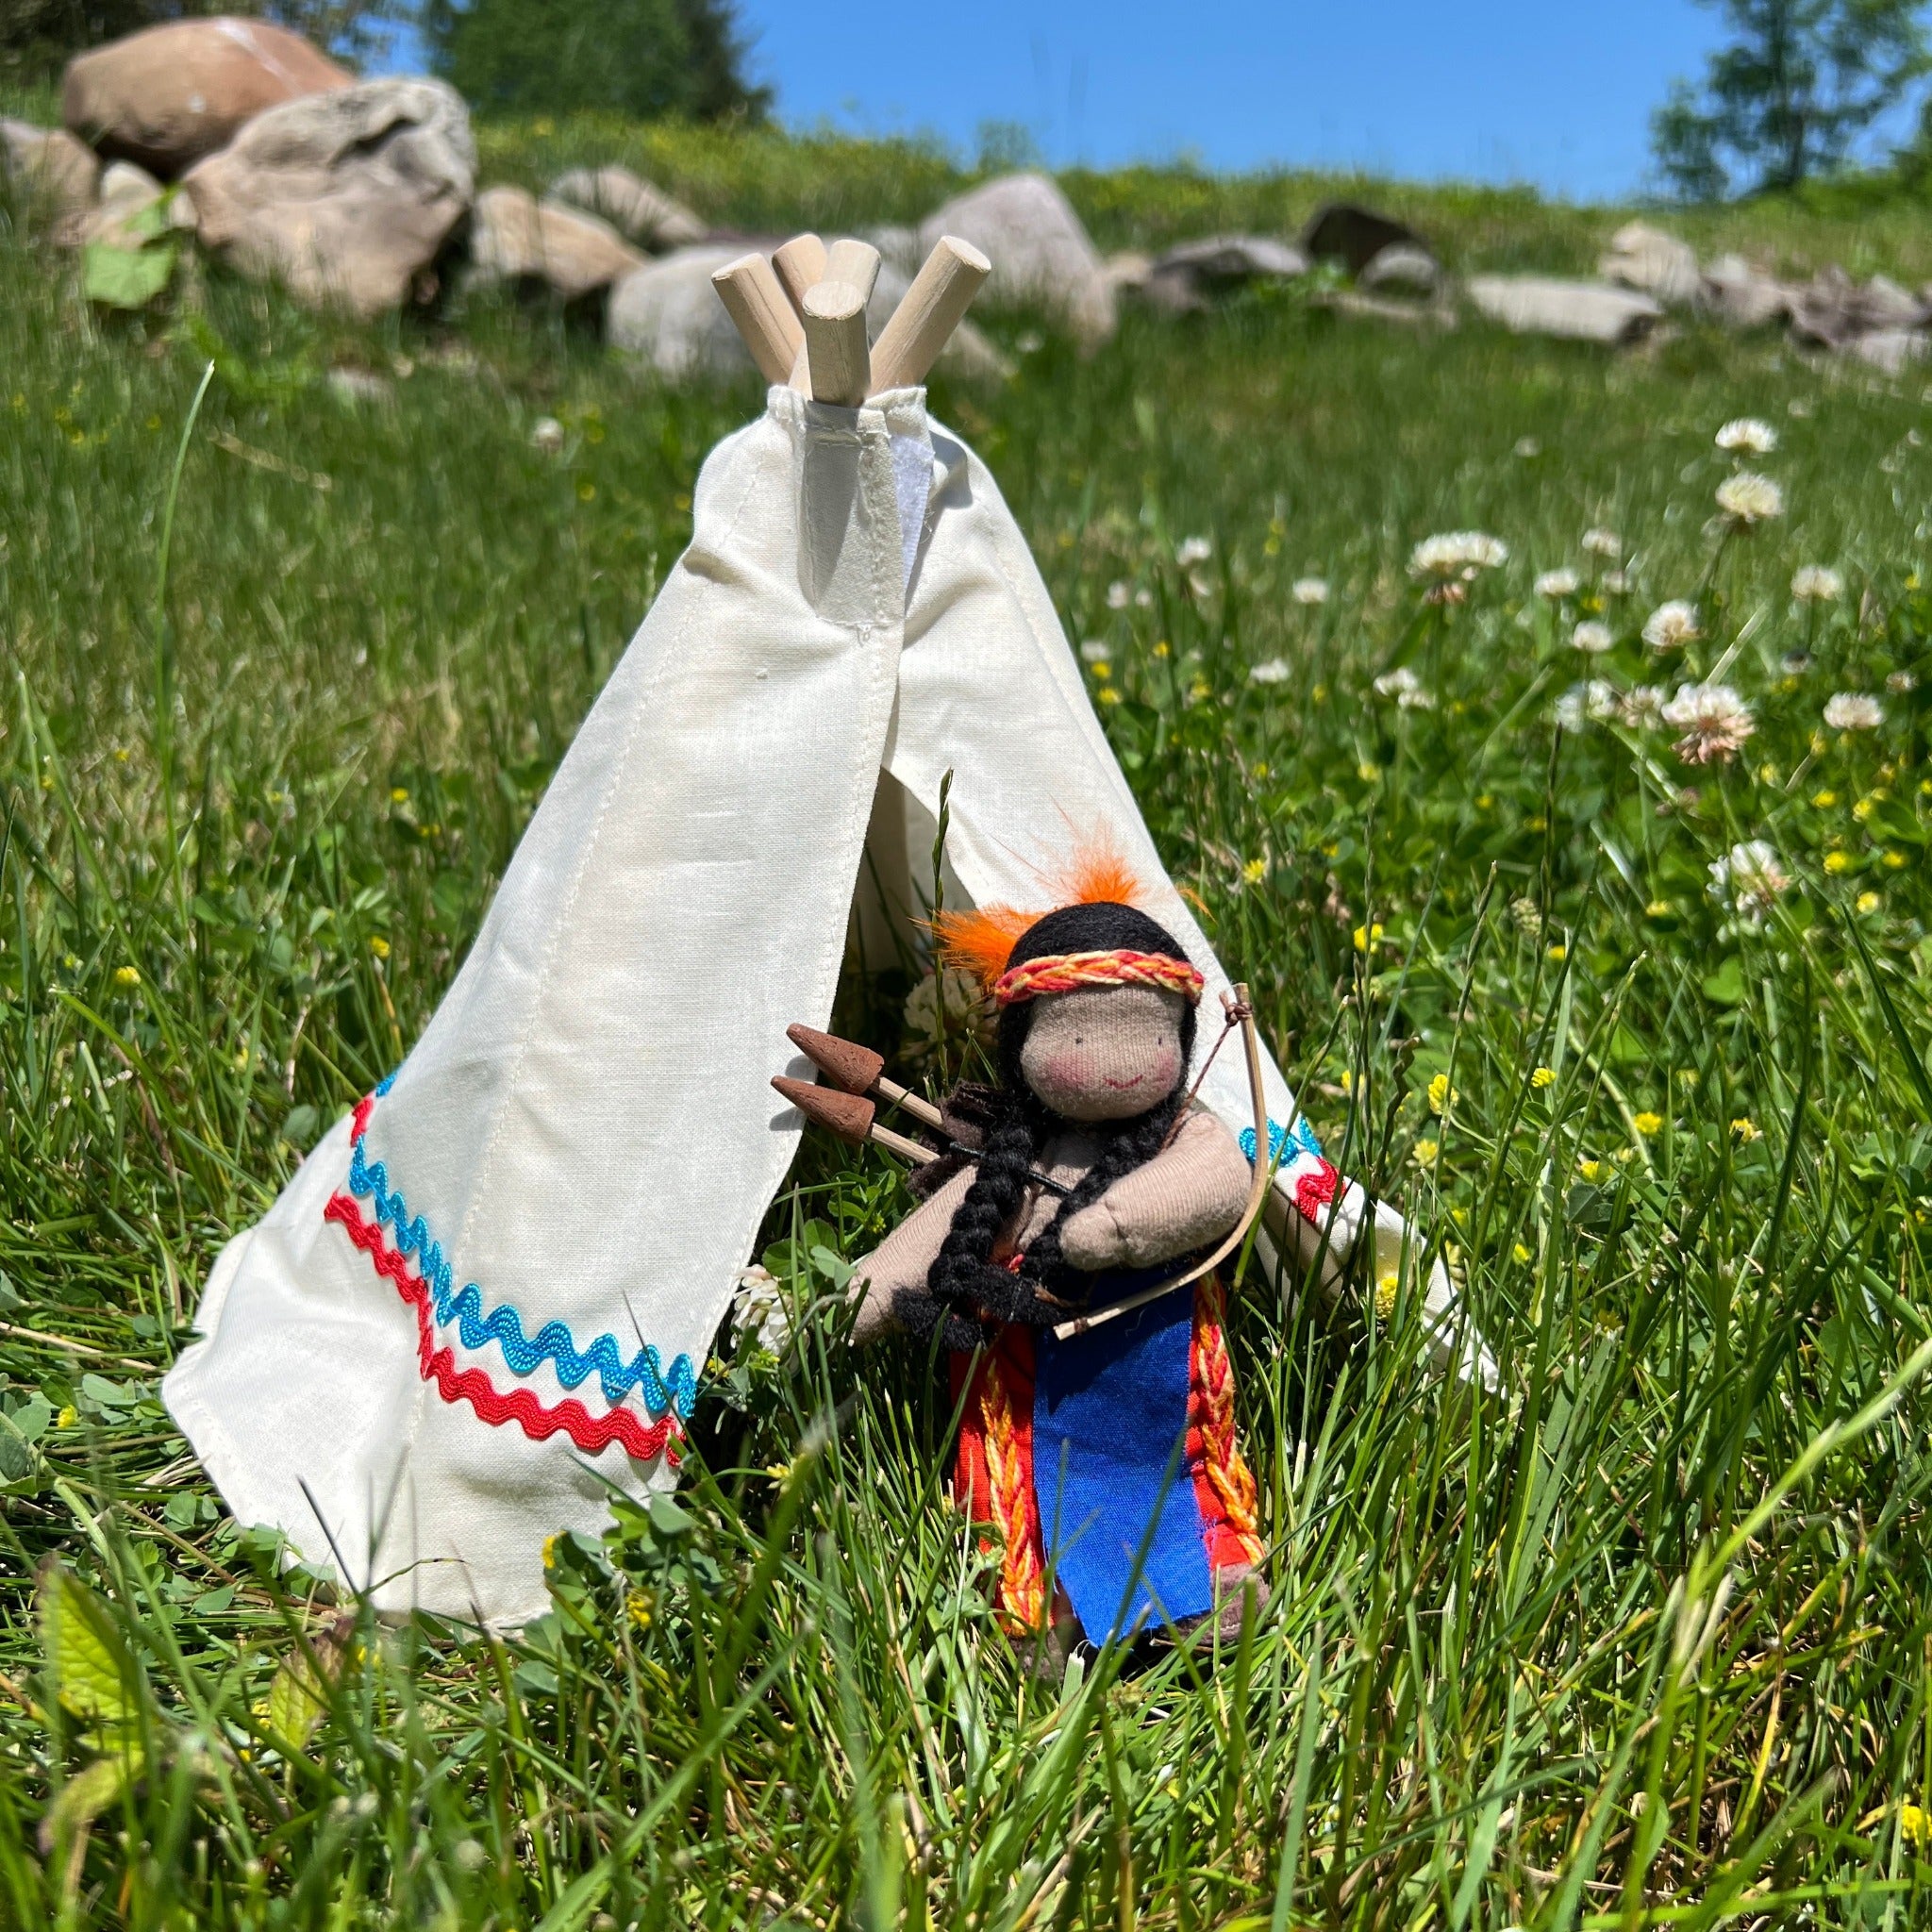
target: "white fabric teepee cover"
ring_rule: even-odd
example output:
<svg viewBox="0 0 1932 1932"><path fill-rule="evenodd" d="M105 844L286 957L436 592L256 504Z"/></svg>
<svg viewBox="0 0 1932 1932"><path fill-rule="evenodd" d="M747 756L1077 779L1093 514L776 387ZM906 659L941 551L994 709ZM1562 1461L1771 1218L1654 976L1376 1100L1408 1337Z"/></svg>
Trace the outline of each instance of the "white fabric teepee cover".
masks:
<svg viewBox="0 0 1932 1932"><path fill-rule="evenodd" d="M927 418L919 389L841 410L774 387L764 415L713 450L696 489L693 538L553 780L455 984L399 1072L316 1146L262 1223L231 1241L209 1274L192 1344L164 1382L166 1401L239 1520L279 1526L305 1558L371 1590L382 1608L425 1608L513 1627L545 1609L542 1546L556 1531L602 1531L612 1485L635 1495L674 1482L676 1425L801 1129L766 1083L786 1058L785 1024L828 1021L873 810L929 815L952 769L950 868L974 902L1038 900L1041 875L1078 838L1106 834L1158 895L1149 906L1207 974L1209 1015L1227 979L1156 855L1027 548L987 470ZM1366 1206L1320 1158L1272 1061L1266 1072L1283 1191L1348 1252ZM1237 1132L1253 1123L1238 1054L1218 1060L1205 1097Z"/></svg>

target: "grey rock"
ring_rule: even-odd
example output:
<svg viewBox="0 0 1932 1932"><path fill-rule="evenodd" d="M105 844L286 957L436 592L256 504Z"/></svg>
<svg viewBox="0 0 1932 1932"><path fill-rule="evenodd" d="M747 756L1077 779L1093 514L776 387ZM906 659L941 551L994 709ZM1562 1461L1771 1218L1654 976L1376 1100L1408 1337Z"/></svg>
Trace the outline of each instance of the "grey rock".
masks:
<svg viewBox="0 0 1932 1932"><path fill-rule="evenodd" d="M675 198L623 166L610 165L597 169L574 169L558 176L551 185L546 199L595 214L632 242L655 253L700 242L710 231L695 213Z"/></svg>
<svg viewBox="0 0 1932 1932"><path fill-rule="evenodd" d="M1703 283L1694 248L1680 239L1641 221L1632 221L1618 229L1599 262L1599 274L1607 279L1653 296L1669 307L1690 307L1703 299Z"/></svg>
<svg viewBox="0 0 1932 1932"><path fill-rule="evenodd" d="M1840 268L1833 265L1792 291L1791 318L1793 331L1803 339L1834 350L1845 350L1864 335L1917 328L1927 320L1924 305L1890 278L1878 275L1861 288Z"/></svg>
<svg viewBox="0 0 1932 1932"><path fill-rule="evenodd" d="M1924 330L1895 327L1874 330L1856 338L1848 346L1848 353L1889 375L1900 375L1907 367L1925 359L1932 351L1932 339Z"/></svg>
<svg viewBox="0 0 1932 1932"><path fill-rule="evenodd" d="M1786 319L1790 314L1792 296L1787 286L1735 254L1725 254L1708 264L1702 275L1702 305L1723 324L1740 330L1757 329Z"/></svg>
<svg viewBox="0 0 1932 1932"><path fill-rule="evenodd" d="M1441 292L1445 279L1440 263L1426 250L1409 242L1394 242L1377 252L1360 270L1357 278L1360 288L1379 294L1432 299Z"/></svg>
<svg viewBox="0 0 1932 1932"><path fill-rule="evenodd" d="M921 258L945 234L970 242L989 257L993 271L981 300L990 304L1028 304L1042 307L1064 324L1083 346L1091 349L1110 337L1117 326L1117 298L1099 256L1079 219L1057 185L1044 175L1028 172L998 177L943 205L920 225Z"/></svg>
<svg viewBox="0 0 1932 1932"><path fill-rule="evenodd" d="M117 161L108 166L101 178L98 201L81 223L78 240L85 245L102 245L138 252L151 238L146 231L147 224L136 225L167 193L160 182L135 163ZM186 211L180 209L178 195L171 206L168 221L172 226L192 226Z"/></svg>
<svg viewBox="0 0 1932 1932"><path fill-rule="evenodd" d="M1292 280L1308 273L1307 257L1296 246L1267 236L1226 235L1202 239L1169 249L1148 265L1136 291L1153 305L1173 313L1205 308L1212 300L1257 280ZM1106 272L1120 280L1111 262Z"/></svg>
<svg viewBox="0 0 1932 1932"><path fill-rule="evenodd" d="M0 172L18 208L46 223L55 240L66 246L78 241L82 223L96 202L101 170L99 159L88 146L64 130L42 128L22 121L0 117Z"/></svg>
<svg viewBox="0 0 1932 1932"><path fill-rule="evenodd" d="M878 249L883 263L908 278L915 275L924 259L917 228L901 225L881 225L863 231L861 238Z"/></svg>
<svg viewBox="0 0 1932 1932"><path fill-rule="evenodd" d="M1357 275L1384 249L1398 244L1411 245L1429 253L1424 238L1402 223L1378 212L1352 203L1338 202L1324 205L1312 215L1302 235L1301 247L1312 261L1340 260L1351 275Z"/></svg>
<svg viewBox="0 0 1932 1932"><path fill-rule="evenodd" d="M1477 275L1470 278L1465 289L1469 301L1481 315L1513 332L1622 345L1641 340L1655 329L1664 314L1660 304L1650 296L1604 283L1527 275Z"/></svg>
<svg viewBox="0 0 1932 1932"><path fill-rule="evenodd" d="M427 79L379 79L274 107L249 122L230 146L198 163L184 179L204 243L245 274L279 277L301 301L369 317L400 304L468 208L473 197L475 154L466 108L452 89Z"/></svg>
<svg viewBox="0 0 1932 1932"><path fill-rule="evenodd" d="M645 258L608 224L575 208L537 201L526 190L499 186L480 193L473 209L469 242L470 261L464 281L472 286L542 284L567 301L576 301L604 290L642 264Z"/></svg>
<svg viewBox="0 0 1932 1932"><path fill-rule="evenodd" d="M634 270L612 287L607 319L607 335L611 346L639 359L671 381L740 374L752 368L751 357L719 300L711 276L744 252L739 244L706 244L678 250ZM958 325L941 358L940 367L971 378L1004 375L1007 365L986 338L968 322ZM883 264L868 310L868 328L874 341L907 289L909 277Z"/></svg>

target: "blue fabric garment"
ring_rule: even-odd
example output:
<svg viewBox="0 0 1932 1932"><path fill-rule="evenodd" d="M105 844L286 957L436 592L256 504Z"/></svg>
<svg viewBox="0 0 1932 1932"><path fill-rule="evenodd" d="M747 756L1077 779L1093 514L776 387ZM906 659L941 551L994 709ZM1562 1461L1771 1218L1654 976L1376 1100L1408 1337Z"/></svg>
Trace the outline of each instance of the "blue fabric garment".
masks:
<svg viewBox="0 0 1932 1932"><path fill-rule="evenodd" d="M1046 1555L1088 1637L1095 1641L1211 1610L1213 1588L1201 1513L1184 1459L1194 1296L1187 1288L1064 1342L1040 1330L1036 1358L1033 1448L1034 1479ZM1133 1291L1125 1281L1107 1283L1095 1301L1117 1298Z"/></svg>

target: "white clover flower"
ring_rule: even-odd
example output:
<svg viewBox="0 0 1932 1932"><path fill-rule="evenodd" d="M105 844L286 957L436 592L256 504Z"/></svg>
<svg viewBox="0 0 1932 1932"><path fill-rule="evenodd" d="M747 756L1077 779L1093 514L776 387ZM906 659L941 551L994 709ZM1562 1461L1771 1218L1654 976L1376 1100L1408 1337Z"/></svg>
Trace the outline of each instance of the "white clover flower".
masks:
<svg viewBox="0 0 1932 1932"><path fill-rule="evenodd" d="M1781 865L1775 848L1761 839L1735 844L1727 854L1710 862L1707 892L1752 928L1761 927L1779 897L1792 883Z"/></svg>
<svg viewBox="0 0 1932 1932"><path fill-rule="evenodd" d="M1714 439L1716 447L1728 453L1765 456L1774 452L1778 444L1777 431L1762 419L1741 418L1727 422L1719 428Z"/></svg>
<svg viewBox="0 0 1932 1932"><path fill-rule="evenodd" d="M1791 596L1801 602L1835 602L1844 594L1844 579L1837 570L1825 566L1811 565L1802 567L1794 573L1790 585Z"/></svg>
<svg viewBox="0 0 1932 1932"><path fill-rule="evenodd" d="M1272 685L1285 682L1291 675L1291 668L1284 658L1276 657L1253 665L1248 672L1249 682L1258 685Z"/></svg>
<svg viewBox="0 0 1932 1932"><path fill-rule="evenodd" d="M1106 602L1108 609L1119 610L1127 608L1130 600L1130 588L1125 581L1117 579L1110 583L1106 594Z"/></svg>
<svg viewBox="0 0 1932 1932"><path fill-rule="evenodd" d="M1137 608L1147 608L1152 607L1154 600L1152 591L1148 587L1142 586L1134 591L1133 602Z"/></svg>
<svg viewBox="0 0 1932 1932"><path fill-rule="evenodd" d="M1615 686L1604 679L1593 679L1572 686L1557 699L1554 710L1555 721L1567 731L1579 731L1589 724L1607 722L1618 715L1620 696Z"/></svg>
<svg viewBox="0 0 1932 1932"><path fill-rule="evenodd" d="M1674 745L1677 756L1687 763L1701 764L1728 761L1755 732L1755 720L1750 707L1735 689L1725 684L1680 684L1676 695L1661 708L1661 722L1684 733Z"/></svg>
<svg viewBox="0 0 1932 1932"><path fill-rule="evenodd" d="M1414 673L1405 666L1377 676L1373 683L1378 694L1395 699L1400 708L1433 708L1436 701L1433 695L1422 687Z"/></svg>
<svg viewBox="0 0 1932 1932"><path fill-rule="evenodd" d="M1658 651L1677 649L1701 636L1695 607L1687 600L1670 600L1657 608L1646 621L1641 632L1644 641L1652 648Z"/></svg>
<svg viewBox="0 0 1932 1932"><path fill-rule="evenodd" d="M1498 567L1507 559L1508 550L1500 540L1475 530L1431 535L1416 545L1410 558L1410 575L1423 579L1433 578L1442 582L1473 579L1482 569Z"/></svg>
<svg viewBox="0 0 1932 1932"><path fill-rule="evenodd" d="M1078 647L1081 658L1088 663L1106 663L1111 660L1111 646L1106 640L1089 639L1082 641Z"/></svg>
<svg viewBox="0 0 1932 1932"><path fill-rule="evenodd" d="M1307 607L1317 607L1328 603L1330 595L1330 586L1325 579L1316 576L1306 576L1296 580L1291 587L1291 595L1296 604Z"/></svg>
<svg viewBox="0 0 1932 1932"><path fill-rule="evenodd" d="M1626 570L1619 568L1606 572L1600 580L1600 587L1606 594L1619 597L1627 595L1631 588L1631 577Z"/></svg>
<svg viewBox="0 0 1932 1932"><path fill-rule="evenodd" d="M1519 458L1531 459L1541 455L1541 445L1539 440L1530 436L1521 437L1513 447L1513 454Z"/></svg>
<svg viewBox="0 0 1932 1932"><path fill-rule="evenodd" d="M1623 541L1619 533L1605 526L1594 526L1585 531L1581 540L1581 548L1588 554L1610 559L1622 558Z"/></svg>
<svg viewBox="0 0 1932 1932"><path fill-rule="evenodd" d="M1748 530L1783 515L1784 502L1780 487L1773 480L1752 472L1739 471L1720 484L1715 493L1718 508L1739 527Z"/></svg>
<svg viewBox="0 0 1932 1932"><path fill-rule="evenodd" d="M1175 561L1181 569L1187 570L1206 561L1211 557L1213 549L1211 540L1203 536L1190 536L1176 547Z"/></svg>
<svg viewBox="0 0 1932 1932"><path fill-rule="evenodd" d="M1883 708L1876 698L1867 693L1847 691L1832 694L1824 708L1824 721L1830 728L1846 732L1877 729L1884 722Z"/></svg>
<svg viewBox="0 0 1932 1932"><path fill-rule="evenodd" d="M1609 626L1597 621L1583 621L1574 627L1571 640L1573 647L1589 655L1602 655L1614 648L1615 637Z"/></svg>
<svg viewBox="0 0 1932 1932"><path fill-rule="evenodd" d="M1910 670L1899 670L1891 673L1886 677L1886 689L1890 694L1903 695L1916 689L1917 678Z"/></svg>
<svg viewBox="0 0 1932 1932"><path fill-rule="evenodd" d="M1620 722L1632 728L1653 728L1660 724L1667 694L1661 687L1643 685L1632 688L1623 698L1619 711Z"/></svg>
<svg viewBox="0 0 1932 1932"><path fill-rule="evenodd" d="M732 1304L732 1324L738 1332L752 1331L758 1345L774 1355L782 1355L791 1337L790 1314L777 1280L762 1264L751 1264L741 1274Z"/></svg>
<svg viewBox="0 0 1932 1932"><path fill-rule="evenodd" d="M565 431L560 422L554 417L546 416L540 419L533 427L530 440L533 447L541 453L553 456L561 451L565 442Z"/></svg>
<svg viewBox="0 0 1932 1932"><path fill-rule="evenodd" d="M1551 601L1557 601L1574 595L1578 589L1580 581L1576 572L1567 568L1559 568L1541 573L1535 578L1533 587L1536 594Z"/></svg>

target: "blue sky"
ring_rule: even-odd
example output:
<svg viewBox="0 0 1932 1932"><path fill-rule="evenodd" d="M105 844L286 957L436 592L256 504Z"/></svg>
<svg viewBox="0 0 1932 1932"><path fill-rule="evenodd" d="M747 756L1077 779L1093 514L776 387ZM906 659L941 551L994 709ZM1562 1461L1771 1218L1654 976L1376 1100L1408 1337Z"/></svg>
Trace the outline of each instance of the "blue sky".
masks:
<svg viewBox="0 0 1932 1932"><path fill-rule="evenodd" d="M1306 0L1199 0L1188 7L1145 0L974 0L963 7L899 0L741 0L741 19L756 35L758 76L777 87L779 117L793 125L826 120L865 132L933 130L969 153L983 121L1026 123L1049 161L1110 163L1191 153L1219 170L1278 162L1366 168L1409 177L1531 182L1548 192L1587 198L1630 193L1646 176L1648 115L1674 75L1699 73L1719 26L1712 11L1689 0L1358 0L1316 6Z"/></svg>

